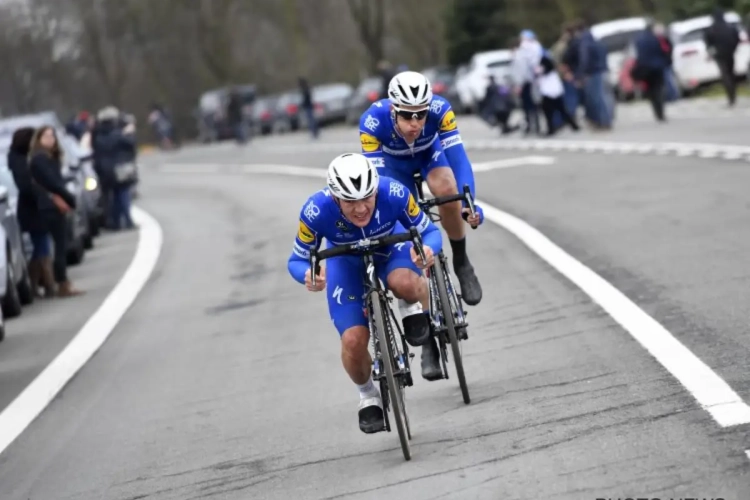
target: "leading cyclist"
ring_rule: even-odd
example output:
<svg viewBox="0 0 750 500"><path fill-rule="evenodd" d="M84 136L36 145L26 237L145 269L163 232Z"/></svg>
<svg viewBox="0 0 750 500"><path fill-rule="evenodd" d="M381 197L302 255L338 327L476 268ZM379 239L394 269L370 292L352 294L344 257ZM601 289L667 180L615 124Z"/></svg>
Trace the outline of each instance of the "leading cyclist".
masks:
<svg viewBox="0 0 750 500"><path fill-rule="evenodd" d="M454 114L448 101L437 95L433 95L429 80L419 72L407 71L398 74L389 82L388 99L382 99L373 103L360 119L360 137L363 154L373 161L384 175L394 178L409 187L413 195L417 196L413 175L420 171L434 196L446 196L455 194L467 183L474 198L475 190L473 171L465 151ZM470 305L477 305L482 299L482 289L466 251L466 235L462 217L474 227L482 223L484 218L482 208L476 205L476 216L468 216L469 209L457 202L438 206L442 224L449 238L453 255L453 267L459 282L464 301Z"/></svg>
<svg viewBox="0 0 750 500"><path fill-rule="evenodd" d="M328 189L321 190L309 197L300 213L299 229L288 264L289 272L295 280L316 292L326 289L330 316L341 337L342 362L346 371L360 391L359 426L364 433L371 433L385 430L381 395L372 378L372 360L368 350L369 330L363 306L364 288L362 259L356 256L340 256L329 259L327 268L322 267L313 287L309 262L310 250L318 247L325 237L329 246L351 243L364 238L379 238L415 225L422 236L428 266L423 266L410 243L397 243L375 255L380 268L380 278L399 300L406 341L412 346L423 345L431 338L427 315L429 295L427 284L420 269L434 264L434 254L442 249L442 238L439 230L421 209L407 188L396 180L380 176L371 161L359 153L337 156L329 165L327 179ZM440 370L438 357L424 358L433 351L423 349L423 371L427 360L431 370Z"/></svg>

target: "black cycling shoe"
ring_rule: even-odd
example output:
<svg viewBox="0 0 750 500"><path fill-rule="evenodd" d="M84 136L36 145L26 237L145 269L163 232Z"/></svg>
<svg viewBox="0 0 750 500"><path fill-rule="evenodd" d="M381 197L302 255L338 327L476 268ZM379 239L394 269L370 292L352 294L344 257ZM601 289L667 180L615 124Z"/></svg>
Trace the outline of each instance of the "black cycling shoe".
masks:
<svg viewBox="0 0 750 500"><path fill-rule="evenodd" d="M439 380L443 378L443 373L440 364L440 353L436 339L430 339L429 342L422 346L421 360L422 370L422 377L429 381Z"/></svg>
<svg viewBox="0 0 750 500"><path fill-rule="evenodd" d="M431 334L429 322L427 316L422 313L418 313L407 316L403 318L402 323L404 330L404 335L408 344L413 347L416 347L425 344L429 339Z"/></svg>
<svg viewBox="0 0 750 500"><path fill-rule="evenodd" d="M360 399L358 417L359 415L359 426L361 431L368 434L380 432L385 430L385 424L382 406L382 399L378 396Z"/></svg>
<svg viewBox="0 0 750 500"><path fill-rule="evenodd" d="M478 304L482 298L482 289L473 267L468 261L467 261L459 266L454 265L454 270L460 284L461 294L463 299L466 304L473 306Z"/></svg>

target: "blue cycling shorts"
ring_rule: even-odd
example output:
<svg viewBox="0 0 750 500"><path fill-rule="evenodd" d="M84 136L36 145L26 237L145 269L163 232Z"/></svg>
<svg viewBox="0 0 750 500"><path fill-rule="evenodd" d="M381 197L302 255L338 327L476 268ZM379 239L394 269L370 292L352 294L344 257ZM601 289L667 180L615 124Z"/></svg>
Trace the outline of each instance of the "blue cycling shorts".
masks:
<svg viewBox="0 0 750 500"><path fill-rule="evenodd" d="M357 326L369 326L365 313L365 286L364 281L365 271L363 258L354 256L340 256L327 260L326 271L327 286L326 291L330 316L340 336L348 329ZM391 272L397 269L409 269L421 276L421 270L411 261L410 250L412 246L412 242L404 242L395 244L379 250L383 255L376 254L375 262L378 267L378 276L386 287L388 286L387 277Z"/></svg>
<svg viewBox="0 0 750 500"><path fill-rule="evenodd" d="M408 187L413 196L417 199L417 194L413 175L419 172L425 180L430 172L436 168L444 167L451 168L444 151L440 149L439 154L435 156L431 156L425 153L415 157L406 157L388 156L384 162L384 167L378 168L378 174L393 178Z"/></svg>

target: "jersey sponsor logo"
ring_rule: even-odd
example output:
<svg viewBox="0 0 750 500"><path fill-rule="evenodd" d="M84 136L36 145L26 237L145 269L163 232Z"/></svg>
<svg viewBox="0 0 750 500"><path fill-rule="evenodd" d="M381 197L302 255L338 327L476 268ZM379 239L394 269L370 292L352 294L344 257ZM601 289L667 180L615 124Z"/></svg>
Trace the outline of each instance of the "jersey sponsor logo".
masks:
<svg viewBox="0 0 750 500"><path fill-rule="evenodd" d="M364 122L363 126L369 130L373 132L376 130L380 123L378 119L374 118L372 115L368 114Z"/></svg>
<svg viewBox="0 0 750 500"><path fill-rule="evenodd" d="M456 119L454 112L450 109L444 116L441 122L440 127L440 132L446 132L454 130L457 128Z"/></svg>
<svg viewBox="0 0 750 500"><path fill-rule="evenodd" d="M439 115L443 108L444 102L440 100L433 100L430 105L430 111L435 114Z"/></svg>
<svg viewBox="0 0 750 500"><path fill-rule="evenodd" d="M410 217L415 217L420 214L420 209L414 198L412 194L410 194L409 197L408 203L407 212Z"/></svg>
<svg viewBox="0 0 750 500"><path fill-rule="evenodd" d="M360 133L360 139L362 150L369 153L377 151L380 146L380 141L372 135L364 133Z"/></svg>
<svg viewBox="0 0 750 500"><path fill-rule="evenodd" d="M298 236L299 240L306 244L310 244L314 242L315 238L311 229L300 219L299 225Z"/></svg>
<svg viewBox="0 0 750 500"><path fill-rule="evenodd" d="M302 247L297 243L296 242L294 243L293 252L294 254L302 258L306 259L310 257L310 252Z"/></svg>
<svg viewBox="0 0 750 500"><path fill-rule="evenodd" d="M395 196L399 198L403 198L405 193L405 188L402 184L398 182L392 181L390 184L390 189L389 193L391 196Z"/></svg>
<svg viewBox="0 0 750 500"><path fill-rule="evenodd" d="M320 213L320 209L314 203L311 199L305 208L304 213L305 217L312 222Z"/></svg>
<svg viewBox="0 0 750 500"><path fill-rule="evenodd" d="M337 220L335 224L337 228L343 231L347 231L349 230L349 226L342 220Z"/></svg>
<svg viewBox="0 0 750 500"><path fill-rule="evenodd" d="M441 141L441 144L444 150L454 146L462 143L462 139L460 135L456 135Z"/></svg>

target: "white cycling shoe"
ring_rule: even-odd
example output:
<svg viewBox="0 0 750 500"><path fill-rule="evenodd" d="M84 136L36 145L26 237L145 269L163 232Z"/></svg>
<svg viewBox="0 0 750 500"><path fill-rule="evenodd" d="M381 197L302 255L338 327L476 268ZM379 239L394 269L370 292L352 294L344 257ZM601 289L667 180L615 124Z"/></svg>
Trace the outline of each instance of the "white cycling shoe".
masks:
<svg viewBox="0 0 750 500"><path fill-rule="evenodd" d="M365 433L375 433L385 430L385 426L382 401L381 397L378 395L360 399L358 417L359 415L359 426L361 431Z"/></svg>

